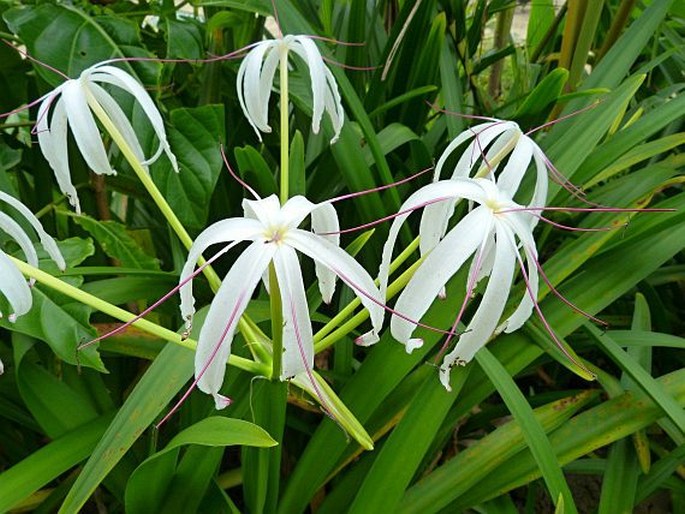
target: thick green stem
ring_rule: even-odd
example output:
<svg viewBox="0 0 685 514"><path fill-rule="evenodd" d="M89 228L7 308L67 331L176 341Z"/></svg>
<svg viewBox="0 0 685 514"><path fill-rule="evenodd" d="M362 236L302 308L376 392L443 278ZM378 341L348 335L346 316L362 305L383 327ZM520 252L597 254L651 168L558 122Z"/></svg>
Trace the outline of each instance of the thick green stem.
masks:
<svg viewBox="0 0 685 514"><path fill-rule="evenodd" d="M133 326L150 334L170 342L187 348L194 351L197 345L196 341L188 338L184 339L181 335L142 318L134 321L135 315L110 303L62 281L55 277L16 258L10 257L19 270L26 276L33 278L37 281L85 305L89 306L125 323L131 322ZM228 362L234 366L249 372L262 375L266 374L265 366L245 358L231 355Z"/></svg>
<svg viewBox="0 0 685 514"><path fill-rule="evenodd" d="M88 92L88 104L91 109L119 149L138 177L184 246L188 249L192 246L193 241L178 218L145 169L121 133L108 115L93 96ZM209 282L212 289L216 292L221 283L220 279L211 267L207 266L203 271ZM201 266L205 261L201 258L198 262Z"/></svg>

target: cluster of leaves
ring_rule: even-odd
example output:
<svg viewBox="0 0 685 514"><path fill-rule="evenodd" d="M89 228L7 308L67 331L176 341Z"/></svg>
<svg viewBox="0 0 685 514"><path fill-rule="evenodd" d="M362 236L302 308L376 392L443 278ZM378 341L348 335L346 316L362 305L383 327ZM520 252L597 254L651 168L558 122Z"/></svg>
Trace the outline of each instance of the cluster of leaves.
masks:
<svg viewBox="0 0 685 514"><path fill-rule="evenodd" d="M685 457L685 388L682 290L685 231L685 193L682 188L683 46L683 8L670 0L570 2L557 12L551 0L532 1L526 41L513 43L508 36L515 2L504 0L331 1L275 2L283 33L320 35L364 46L319 44L332 64L348 117L338 142L329 146L330 126L311 134L307 72L292 74L291 192L315 201L400 180L427 166L470 121L436 112L434 103L449 111L514 119L527 129L601 100L595 108L540 133L537 139L557 168L600 204L624 207L651 205L674 211L636 216L618 213L549 215L564 224L589 228L630 223L624 230L571 233L539 227L538 245L549 282L579 307L612 323L603 333L542 288L541 307L557 334L580 354L599 378L594 383L581 380L538 321L531 319L520 332L498 336L470 365L453 372L451 393L441 387L430 361L442 343L438 334L421 330L425 345L409 355L387 333L372 350L358 349L347 335L318 357L317 366L376 442L376 450L364 453L336 424L303 399L301 392L231 369L224 390L236 403L215 417L211 399L195 394L160 432L151 427L192 376L192 353L132 329L78 355L75 346L107 328L112 319L40 285L34 289L34 309L14 324L1 320L0 356L7 368L0 381L0 509L76 512L88 503L110 512L387 512L508 512L541 510L540 476L559 512L624 512L658 492L666 491L673 511L685 510L681 463ZM260 144L239 110L234 87L238 61L192 62L230 52L262 38L274 6L267 0L207 0L176 7L173 2L0 3L0 35L25 47L33 57L74 77L93 62L120 56L187 60L174 63L143 61L126 64L155 95L168 123L169 140L183 170L177 176L164 161L151 166L152 177L185 226L196 233L213 220L238 214L243 191L222 169L219 143L225 144L237 171L263 196L276 192L280 135L276 129ZM113 304L140 310L175 284L185 253L121 157L111 150L118 175L104 182L91 175L74 151L72 167L85 214L71 213L29 132L36 112L15 115L0 126L0 188L22 199L59 239L69 267L62 279ZM51 71L20 58L14 49L0 44L0 111L7 112L40 96L63 80ZM342 226L358 225L393 213L421 180L347 201L341 208ZM465 272L449 283L446 300L435 304L424 321L439 327L450 326L465 289ZM385 226L353 247L367 271L377 270ZM601 478L601 488L587 507L565 480L564 472ZM351 293L342 291L312 319L323 324L348 303ZM156 323L177 330L182 324L173 302L154 313ZM251 303L247 313L268 332L268 304L264 294ZM550 190L549 205L581 205L558 185ZM212 295L198 278L199 304L208 305ZM321 304L311 287L310 306ZM233 347L249 356L240 339ZM241 420L257 421L266 431Z"/></svg>

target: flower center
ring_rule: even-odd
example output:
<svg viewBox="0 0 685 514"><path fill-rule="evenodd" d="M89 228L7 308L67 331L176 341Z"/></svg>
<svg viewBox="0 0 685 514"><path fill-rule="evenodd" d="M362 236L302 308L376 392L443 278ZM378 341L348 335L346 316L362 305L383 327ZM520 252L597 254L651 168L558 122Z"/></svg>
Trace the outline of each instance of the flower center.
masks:
<svg viewBox="0 0 685 514"><path fill-rule="evenodd" d="M266 231L264 235L268 243L274 243L280 245L284 241L287 230L285 227L269 227Z"/></svg>

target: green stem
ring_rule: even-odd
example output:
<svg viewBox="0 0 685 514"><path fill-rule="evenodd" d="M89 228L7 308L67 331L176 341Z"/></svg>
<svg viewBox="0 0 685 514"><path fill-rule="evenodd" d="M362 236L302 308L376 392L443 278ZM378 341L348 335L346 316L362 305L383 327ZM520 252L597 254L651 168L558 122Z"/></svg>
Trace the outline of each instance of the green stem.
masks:
<svg viewBox="0 0 685 514"><path fill-rule="evenodd" d="M198 343L190 338L185 339L179 334L142 318L134 321L136 316L129 312L71 285L62 281L57 278L14 257L10 257L19 270L26 276L33 278L37 281L85 305L89 306L125 323L132 322L131 324L137 328L162 339L194 351ZM263 375L267 373L265 366L245 358L231 355L229 359L230 364L240 369L253 373Z"/></svg>
<svg viewBox="0 0 685 514"><path fill-rule="evenodd" d="M289 197L289 104L288 81L288 53L287 48L281 50L280 59L280 133L281 140L280 157L280 200L282 205L285 204Z"/></svg>
<svg viewBox="0 0 685 514"><path fill-rule="evenodd" d="M272 262L269 266L269 287L271 314L272 336L273 353L271 378L275 381L280 380L282 366L283 344L283 325L282 304L280 292L274 265Z"/></svg>
<svg viewBox="0 0 685 514"><path fill-rule="evenodd" d="M133 169L156 204L184 246L188 249L192 246L193 241L178 218L145 169L121 133L111 119L90 92L87 92L89 106ZM211 267L207 266L203 271L209 282L212 290L216 292L221 284L221 280ZM200 265L204 264L205 260L201 257L198 261Z"/></svg>

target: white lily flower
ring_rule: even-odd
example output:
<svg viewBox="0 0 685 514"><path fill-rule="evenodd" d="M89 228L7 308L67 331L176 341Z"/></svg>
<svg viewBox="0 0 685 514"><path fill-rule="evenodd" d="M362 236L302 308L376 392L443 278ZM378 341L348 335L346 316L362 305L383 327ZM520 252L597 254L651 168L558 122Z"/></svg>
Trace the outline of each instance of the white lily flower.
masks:
<svg viewBox="0 0 685 514"><path fill-rule="evenodd" d="M282 59L287 60L288 54L292 51L302 59L309 69L312 92L312 129L315 134L319 132L321 120L325 111L329 115L335 134L331 140L332 144L338 139L344 120L344 111L335 78L324 62L320 52L312 39L304 35L286 35L285 37L259 42L253 47L242 62L237 75L237 92L239 102L245 115L261 141L261 132L270 133L272 130L268 122L268 107L275 74Z"/></svg>
<svg viewBox="0 0 685 514"><path fill-rule="evenodd" d="M514 332L531 316L538 292L537 250L532 233L531 214L512 200L508 191L502 190L490 179L455 178L427 185L411 195L400 208L400 215L394 220L384 247L380 269L381 293L385 298L389 268L394 246L401 226L413 210L425 206L464 199L477 205L440 240L426 257L397 300L394 310L404 316L392 315L390 325L392 336L405 345L408 352L422 345L423 340L411 337L417 325L408 320L421 318L450 278L473 256L466 299L471 295L478 276L484 273L489 279L480 304L454 348L445 358L440 368L440 380L449 391L449 373L452 366L466 364L496 331ZM500 320L511 289L517 260L522 270L528 290L511 316L500 325Z"/></svg>
<svg viewBox="0 0 685 514"><path fill-rule="evenodd" d="M228 399L219 394L236 326L261 278L273 262L282 300L284 325L283 332L282 381L312 369L314 356L312 331L302 275L296 250L314 259L320 289L324 301L329 302L334 292L336 276L352 288L370 314L374 335L380 330L383 318L381 295L368 273L348 254L338 246L338 235L316 235L317 232L329 233L338 231L338 217L331 203L314 204L302 196L295 196L281 206L276 195L264 199L244 201L245 217L225 219L212 225L200 234L191 248L180 278L181 284L191 275L198 259L206 248L216 243L229 243L229 247L244 241L253 241L236 260L224 279L211 305L200 334L195 359L195 373L199 389L213 395L218 410L228 405ZM192 285L189 281L180 288L182 314L189 329L195 312ZM313 232L297 228L310 214Z"/></svg>
<svg viewBox="0 0 685 514"><path fill-rule="evenodd" d="M69 128L87 165L97 174L114 174L96 122L92 111L104 111L121 134L135 156L147 171L147 165L156 161L163 152L168 156L174 170L178 172L178 165L168 143L162 117L148 93L139 82L125 71L112 65L107 60L83 71L78 78L66 81L44 97L39 108L36 128L40 149L53 170L59 186L77 212L80 208L78 197L71 179L68 159L67 134ZM156 152L149 158L145 158L140 142L131 123L112 95L99 84L114 86L127 92L135 98L150 122L159 142Z"/></svg>
<svg viewBox="0 0 685 514"><path fill-rule="evenodd" d="M0 268L2 275L0 282L0 291L7 299L12 311L7 317L10 322L16 321L17 317L27 313L32 306L32 298L30 287L34 282L33 278L27 282L7 254L0 250ZM6 202L23 216L36 232L45 250L61 270L65 269L66 265L63 257L53 238L43 229L38 220L25 205L15 198L4 192L0 191L0 200ZM0 212L0 228L13 238L25 254L27 262L33 266L38 268L38 256L31 240L22 227L12 218L4 212ZM4 369L0 361L0 375Z"/></svg>
<svg viewBox="0 0 685 514"><path fill-rule="evenodd" d="M553 174L558 175L541 149L531 138L522 132L518 125L514 121L494 120L471 127L459 134L447 147L437 162L434 174L434 182L441 180L445 164L454 151L469 140L473 139L464 151L450 174L449 179L486 177L496 181L499 190L510 197L514 198L531 163L535 164L535 185L530 199L523 204L529 207L545 207L548 188L548 168ZM427 206L424 210L420 225L420 248L422 256L429 253L444 236L458 199ZM534 226L538 223L538 218L532 216L529 222ZM507 161L501 172L497 173L501 163L508 157Z"/></svg>

